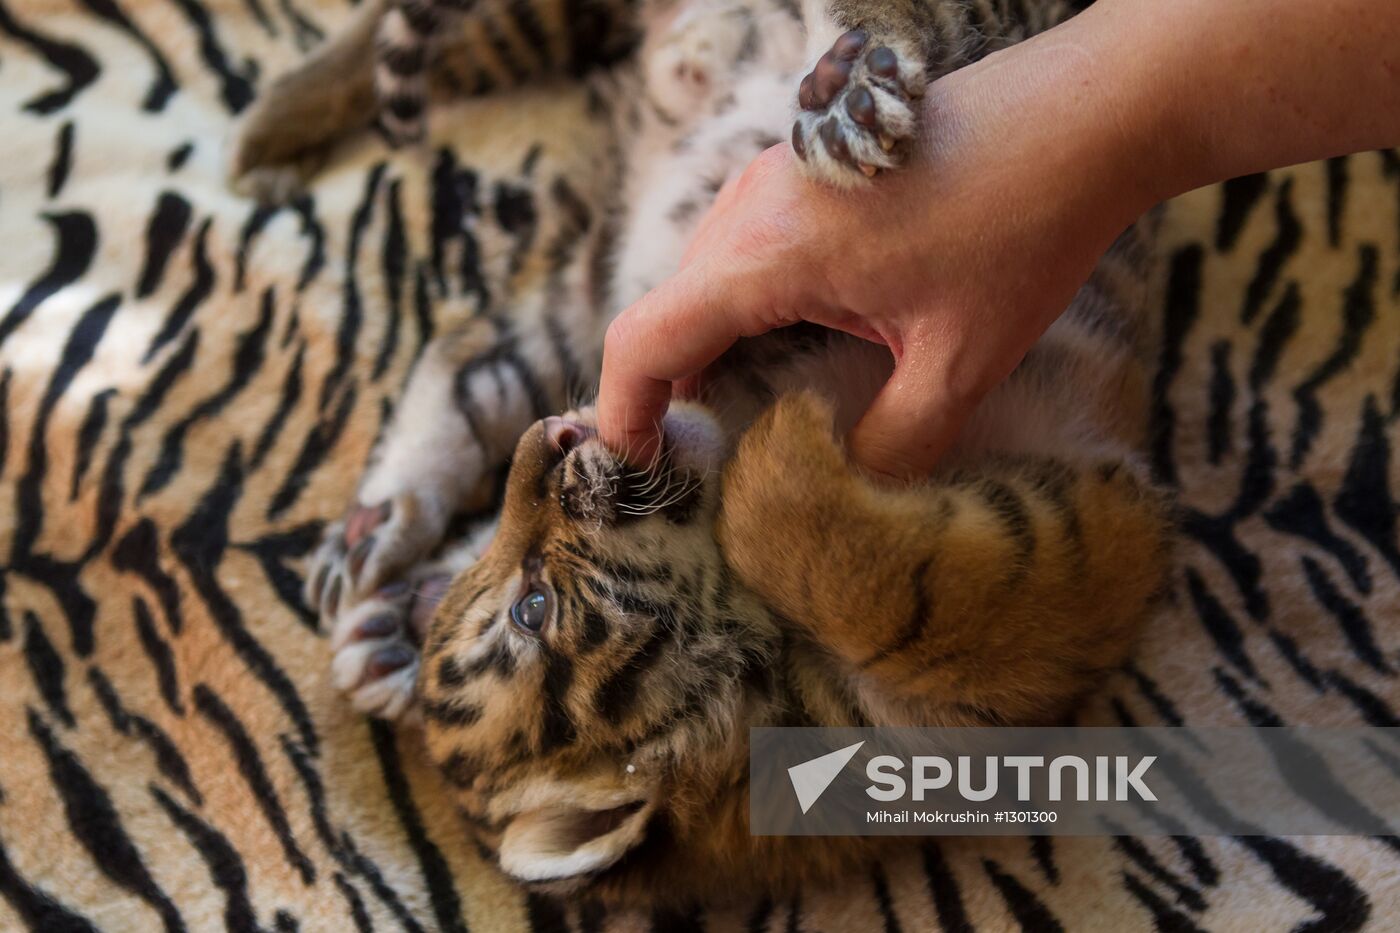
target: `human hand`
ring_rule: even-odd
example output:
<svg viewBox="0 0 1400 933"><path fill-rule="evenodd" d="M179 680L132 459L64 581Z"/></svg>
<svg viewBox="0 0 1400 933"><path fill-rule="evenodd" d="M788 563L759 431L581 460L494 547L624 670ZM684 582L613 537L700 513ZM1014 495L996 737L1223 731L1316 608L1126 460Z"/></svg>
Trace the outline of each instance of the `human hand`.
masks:
<svg viewBox="0 0 1400 933"><path fill-rule="evenodd" d="M1071 45L1026 43L932 84L925 100L925 139L914 162L858 191L836 191L807 181L789 146L770 148L722 192L701 224L680 272L618 317L607 335L598 410L603 440L639 462L648 462L658 447L656 427L676 384L694 376L739 339L805 320L887 345L896 363L894 374L847 439L853 460L874 472L900 478L926 474L952 441L978 399L1005 377L1066 305L1117 233L1151 202L1148 193L1136 189L1129 153L1101 142L1116 122L1084 88L1047 104L1034 89L1087 66Z"/></svg>

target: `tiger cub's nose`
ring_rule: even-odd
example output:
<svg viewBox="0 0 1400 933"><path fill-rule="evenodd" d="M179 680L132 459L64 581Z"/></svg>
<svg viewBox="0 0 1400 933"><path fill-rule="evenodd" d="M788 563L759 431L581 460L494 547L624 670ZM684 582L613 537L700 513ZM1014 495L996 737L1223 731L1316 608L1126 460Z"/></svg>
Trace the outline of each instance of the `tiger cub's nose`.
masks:
<svg viewBox="0 0 1400 933"><path fill-rule="evenodd" d="M556 416L551 416L544 419L544 428L545 438L550 447L563 456L595 433L593 429L578 422Z"/></svg>

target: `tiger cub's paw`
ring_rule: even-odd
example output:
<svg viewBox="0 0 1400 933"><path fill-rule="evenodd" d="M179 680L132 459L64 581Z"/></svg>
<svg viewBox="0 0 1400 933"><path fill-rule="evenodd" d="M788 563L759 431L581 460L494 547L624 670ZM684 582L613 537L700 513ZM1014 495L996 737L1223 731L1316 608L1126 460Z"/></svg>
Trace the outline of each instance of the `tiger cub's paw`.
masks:
<svg viewBox="0 0 1400 933"><path fill-rule="evenodd" d="M329 145L307 144L294 129L285 125L274 101L269 104L260 99L239 121L224 142L224 171L227 184L237 194L265 206L278 206L290 203L306 193L311 181L325 165L329 156Z"/></svg>
<svg viewBox="0 0 1400 933"><path fill-rule="evenodd" d="M354 504L343 520L330 525L324 534L322 543L313 557L306 581L305 597L307 604L325 620L334 620L342 610L350 607L432 551L442 539L442 523L411 494L405 493L372 505Z"/></svg>
<svg viewBox="0 0 1400 933"><path fill-rule="evenodd" d="M865 30L852 30L839 37L800 84L798 99L800 110L793 129L792 146L811 176L830 183L849 187L903 163L917 128L917 102L925 90L925 67L917 56L874 41Z"/></svg>
<svg viewBox="0 0 1400 933"><path fill-rule="evenodd" d="M443 568L429 568L388 585L339 615L331 632L333 686L347 694L355 711L383 719L399 719L412 710L423 639L434 611L451 583L452 573Z"/></svg>

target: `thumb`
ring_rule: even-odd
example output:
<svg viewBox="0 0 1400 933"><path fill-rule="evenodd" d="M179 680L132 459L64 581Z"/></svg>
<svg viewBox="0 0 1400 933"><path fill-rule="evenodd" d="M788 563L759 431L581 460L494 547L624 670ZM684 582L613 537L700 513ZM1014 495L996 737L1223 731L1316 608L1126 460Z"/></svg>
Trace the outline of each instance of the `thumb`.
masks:
<svg viewBox="0 0 1400 933"><path fill-rule="evenodd" d="M852 458L859 466L873 473L898 480L916 480L927 476L957 438L975 402L937 388L936 369L929 361L906 356L900 362L895 371L846 439Z"/></svg>

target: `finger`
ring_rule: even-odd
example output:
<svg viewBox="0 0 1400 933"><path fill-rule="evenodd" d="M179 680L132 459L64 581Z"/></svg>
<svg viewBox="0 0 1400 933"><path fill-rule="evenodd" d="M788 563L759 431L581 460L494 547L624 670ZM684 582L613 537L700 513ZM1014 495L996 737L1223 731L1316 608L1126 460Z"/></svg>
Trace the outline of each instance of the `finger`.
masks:
<svg viewBox="0 0 1400 933"><path fill-rule="evenodd" d="M597 410L599 433L605 444L635 464L649 464L657 453L660 438L659 425L671 396L672 383L698 373L742 336L752 336L770 329L759 315L754 315L732 277L697 265L669 279L619 316L607 330Z"/></svg>
<svg viewBox="0 0 1400 933"><path fill-rule="evenodd" d="M938 389L934 367L906 356L847 438L848 447L855 462L872 473L898 480L912 480L926 477L957 438L976 401Z"/></svg>

